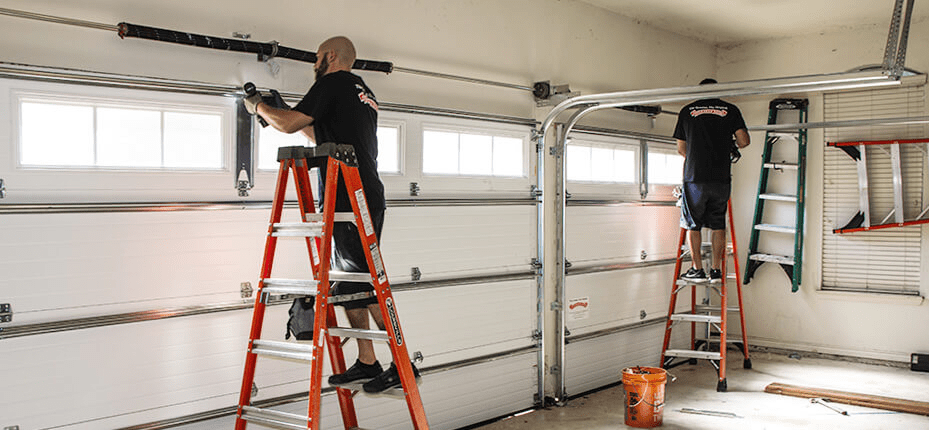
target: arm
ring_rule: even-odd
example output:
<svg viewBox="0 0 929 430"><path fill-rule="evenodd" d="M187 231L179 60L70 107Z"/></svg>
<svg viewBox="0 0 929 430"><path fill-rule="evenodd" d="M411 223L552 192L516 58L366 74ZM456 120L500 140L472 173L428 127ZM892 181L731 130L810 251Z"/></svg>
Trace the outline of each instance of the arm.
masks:
<svg viewBox="0 0 929 430"><path fill-rule="evenodd" d="M305 129L313 123L314 119L296 110L280 109L269 106L267 103L259 103L256 108L256 112L264 118L271 126L280 131L289 134Z"/></svg>
<svg viewBox="0 0 929 430"><path fill-rule="evenodd" d="M310 143L315 144L316 144L315 133L315 131L312 125L310 125L300 130L301 133L308 139Z"/></svg>
<svg viewBox="0 0 929 430"><path fill-rule="evenodd" d="M687 144L686 140L677 139L677 152L682 156L686 158Z"/></svg>
<svg viewBox="0 0 929 430"><path fill-rule="evenodd" d="M747 147L750 143L750 137L746 129L743 128L736 131L735 134L736 139L736 143L739 148L743 148Z"/></svg>

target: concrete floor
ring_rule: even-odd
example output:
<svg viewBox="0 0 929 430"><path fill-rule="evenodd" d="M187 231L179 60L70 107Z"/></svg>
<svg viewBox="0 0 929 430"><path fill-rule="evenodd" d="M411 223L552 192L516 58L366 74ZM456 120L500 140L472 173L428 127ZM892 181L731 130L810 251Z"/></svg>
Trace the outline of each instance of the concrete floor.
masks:
<svg viewBox="0 0 929 430"><path fill-rule="evenodd" d="M818 429L867 430L880 429L929 429L929 417L840 404L833 404L849 413L847 417L806 399L765 393L763 388L772 382L929 402L929 373L914 372L906 368L804 357L797 359L770 353L757 353L752 356L753 370L743 370L741 358L728 365L728 393L716 393L716 373L707 361L701 361L696 365L683 365L669 370L678 380L667 384L662 429ZM534 411L479 427L479 430L506 430L521 429L544 430L578 429L591 430L632 428L624 425L622 386L618 386L570 400L566 406ZM739 418L698 415L680 412L682 408L735 413Z"/></svg>

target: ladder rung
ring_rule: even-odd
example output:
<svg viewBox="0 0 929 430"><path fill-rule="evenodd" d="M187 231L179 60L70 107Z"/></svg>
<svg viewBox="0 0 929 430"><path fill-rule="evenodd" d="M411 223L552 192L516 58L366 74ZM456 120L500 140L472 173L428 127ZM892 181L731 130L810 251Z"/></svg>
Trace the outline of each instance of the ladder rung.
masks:
<svg viewBox="0 0 929 430"><path fill-rule="evenodd" d="M772 169L793 170L798 170L798 164L788 163L764 163L762 167Z"/></svg>
<svg viewBox="0 0 929 430"><path fill-rule="evenodd" d="M722 358L719 352L709 352L701 351L685 350L669 349L665 351L665 356L677 357L694 358L698 359L719 360Z"/></svg>
<svg viewBox="0 0 929 430"><path fill-rule="evenodd" d="M241 418L249 422L253 422L257 424L280 428L300 430L305 430L309 419L305 416L267 409L263 409L250 406L243 406Z"/></svg>
<svg viewBox="0 0 929 430"><path fill-rule="evenodd" d="M784 256L767 254L753 254L749 256L750 261L751 260L766 262L771 262L781 264L795 265L794 258L788 256Z"/></svg>
<svg viewBox="0 0 929 430"><path fill-rule="evenodd" d="M773 225L771 224L758 224L753 227L757 230L775 232L779 233L796 234L796 228L794 227Z"/></svg>
<svg viewBox="0 0 929 430"><path fill-rule="evenodd" d="M405 393L402 387L391 388L375 394L366 393L363 389L363 384L368 380L361 380L343 384L330 384L332 386L357 392L379 397L388 397L400 399L405 399Z"/></svg>
<svg viewBox="0 0 929 430"><path fill-rule="evenodd" d="M695 308L697 312L720 312L720 306L702 305L696 305ZM739 307L727 307L727 312L739 312Z"/></svg>
<svg viewBox="0 0 929 430"><path fill-rule="evenodd" d="M389 336L386 331L378 330L357 329L333 327L328 329L328 335L347 338L355 338L385 341L389 341Z"/></svg>
<svg viewBox="0 0 929 430"><path fill-rule="evenodd" d="M769 200L795 202L797 201L797 195L779 194L772 194L774 193L769 194L760 194L758 198Z"/></svg>
<svg viewBox="0 0 929 430"><path fill-rule="evenodd" d="M676 281L676 285L680 286L699 285L709 285L710 283L710 279L698 281L691 280L679 279ZM713 285L717 285L715 282Z"/></svg>
<svg viewBox="0 0 929 430"><path fill-rule="evenodd" d="M313 353L312 352L313 344L301 344L289 342L272 341L256 339L252 343L251 352L255 354L280 358L301 360L308 361L312 360Z"/></svg>
<svg viewBox="0 0 929 430"><path fill-rule="evenodd" d="M720 323L722 320L721 316L717 315L711 315L695 314L686 313L682 314L672 314L670 319L673 321L695 322L704 323Z"/></svg>
<svg viewBox="0 0 929 430"><path fill-rule="evenodd" d="M376 297L375 293L372 291L367 292L363 292L350 294L344 294L334 295L330 296L328 302L331 304L360 300Z"/></svg>
<svg viewBox="0 0 929 430"><path fill-rule="evenodd" d="M274 295L281 295L285 294L292 295L306 295L315 296L318 292L317 288L318 282L314 280L280 279L270 279L263 279L263 286L261 291L267 294Z"/></svg>
<svg viewBox="0 0 929 430"><path fill-rule="evenodd" d="M322 236L322 232L323 224L319 222L309 222L305 223L276 223L272 225L272 236L277 237L318 237Z"/></svg>
<svg viewBox="0 0 929 430"><path fill-rule="evenodd" d="M370 273L364 272L350 272L334 271L334 270L329 272L329 281L349 282L372 283L372 279Z"/></svg>
<svg viewBox="0 0 929 430"><path fill-rule="evenodd" d="M350 222L355 223L355 218L354 213L350 212L338 212L334 214L334 222ZM307 223L314 222L323 223L323 215L322 211L317 213L308 213L304 214L304 219Z"/></svg>

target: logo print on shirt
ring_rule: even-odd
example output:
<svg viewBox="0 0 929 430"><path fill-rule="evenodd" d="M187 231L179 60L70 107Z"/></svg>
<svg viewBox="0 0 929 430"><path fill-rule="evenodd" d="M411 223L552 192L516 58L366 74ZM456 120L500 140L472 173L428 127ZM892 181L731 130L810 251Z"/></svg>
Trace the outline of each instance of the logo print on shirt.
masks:
<svg viewBox="0 0 929 430"><path fill-rule="evenodd" d="M373 95L365 91L364 87L358 84L355 84L356 88L359 89L358 97L361 102L368 105L376 111L378 111L378 106L376 101Z"/></svg>
<svg viewBox="0 0 929 430"><path fill-rule="evenodd" d="M722 117L726 117L728 113L728 110L719 108L700 108L702 109L693 110L689 113L693 117L697 117L701 115L708 114L716 115Z"/></svg>

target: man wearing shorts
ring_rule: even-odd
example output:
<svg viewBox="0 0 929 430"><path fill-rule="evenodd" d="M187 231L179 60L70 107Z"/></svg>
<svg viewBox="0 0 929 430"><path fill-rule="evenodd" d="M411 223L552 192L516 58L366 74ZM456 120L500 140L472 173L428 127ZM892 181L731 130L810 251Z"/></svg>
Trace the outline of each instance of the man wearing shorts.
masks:
<svg viewBox="0 0 929 430"><path fill-rule="evenodd" d="M354 45L346 37L332 37L319 46L315 67L316 81L301 101L292 109L279 109L255 99L251 108L277 130L287 133L301 132L314 142L322 143L350 144L354 147L359 164L358 168L367 204L378 240L380 239L386 205L383 185L377 171L378 144L376 135L378 107L376 98L361 78L351 72L356 56ZM400 385L399 375L394 363L385 371L376 358L371 340L358 338L358 359L345 373L333 375L328 379L330 384L364 383L364 391L375 393ZM336 223L333 227L333 247L332 269L349 272L368 272L365 250L356 227L350 223ZM350 325L354 328L369 329L369 314L381 330L385 327L376 297L372 295L368 298L338 303L345 308ZM374 291L369 283L341 282L333 290L333 295L347 295ZM340 176L336 194L335 212L353 212L344 182ZM325 168L320 167L320 202L323 199ZM250 101L246 99L247 108Z"/></svg>
<svg viewBox="0 0 929 430"><path fill-rule="evenodd" d="M680 277L685 280L720 282L726 242L726 211L731 189L730 152L734 139L737 146L742 149L751 143L744 120L737 106L719 99L704 99L686 105L680 112L673 137L677 139L678 153L685 157L683 179L681 213L681 227L688 230L688 241L694 265ZM712 229L712 267L707 275L704 269L701 254L702 235L701 230L705 227ZM700 85L717 84L716 79L703 79Z"/></svg>

